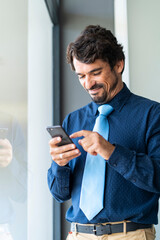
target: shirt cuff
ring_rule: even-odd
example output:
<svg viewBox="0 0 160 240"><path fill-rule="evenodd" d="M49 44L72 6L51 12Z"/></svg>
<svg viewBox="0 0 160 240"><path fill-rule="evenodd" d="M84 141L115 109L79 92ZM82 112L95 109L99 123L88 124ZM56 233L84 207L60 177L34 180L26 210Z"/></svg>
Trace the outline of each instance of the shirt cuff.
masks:
<svg viewBox="0 0 160 240"><path fill-rule="evenodd" d="M60 166L55 162L53 160L51 167L52 173L55 177L59 178L62 177L60 178L64 177L65 178L69 176L71 170L69 166L68 165L64 166Z"/></svg>
<svg viewBox="0 0 160 240"><path fill-rule="evenodd" d="M111 167L112 167L118 172L122 175L125 175L128 171L129 170L132 163L132 160L136 153L133 151L129 150L129 149L119 145L115 145L115 149L114 151L107 162Z"/></svg>

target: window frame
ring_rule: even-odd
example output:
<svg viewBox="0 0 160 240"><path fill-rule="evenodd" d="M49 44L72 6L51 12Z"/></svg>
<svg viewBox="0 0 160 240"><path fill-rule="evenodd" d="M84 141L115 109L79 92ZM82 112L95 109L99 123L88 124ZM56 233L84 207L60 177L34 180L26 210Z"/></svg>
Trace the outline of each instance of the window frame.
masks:
<svg viewBox="0 0 160 240"><path fill-rule="evenodd" d="M53 119L52 121L53 125L59 125L61 120L60 115L61 111L60 96L60 19L59 15L60 9L60 0L56 1L57 0L45 0L46 6L47 7L50 18L53 25L52 28L52 71L53 87L52 91L53 95L53 103L52 101L53 107ZM53 198L53 240L61 240L61 210L60 203L56 202Z"/></svg>

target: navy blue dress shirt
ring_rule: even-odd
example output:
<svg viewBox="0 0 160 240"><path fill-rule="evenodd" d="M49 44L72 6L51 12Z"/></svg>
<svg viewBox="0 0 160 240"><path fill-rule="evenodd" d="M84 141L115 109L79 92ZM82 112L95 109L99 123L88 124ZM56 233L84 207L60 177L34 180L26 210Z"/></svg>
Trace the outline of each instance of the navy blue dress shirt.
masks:
<svg viewBox="0 0 160 240"><path fill-rule="evenodd" d="M108 103L115 109L108 117L110 127L109 142L115 145L115 149L110 158L106 162L106 178L104 198L104 208L89 222L79 207L79 203L82 179L86 156L86 153L78 143L78 139L72 139L81 152L81 156L71 160L67 166L62 167L53 162L48 172L48 184L51 192L55 199L62 202L72 198L72 204L66 214L66 219L71 222L86 223L95 223L112 222L125 220L129 220L133 222L148 224L157 224L158 203L160 191L160 104L156 102L133 94L129 90L124 83L123 89ZM78 110L73 112L66 117L63 123L63 127L69 135L80 130L88 130L92 131L98 113L97 111L98 105L93 102Z"/></svg>

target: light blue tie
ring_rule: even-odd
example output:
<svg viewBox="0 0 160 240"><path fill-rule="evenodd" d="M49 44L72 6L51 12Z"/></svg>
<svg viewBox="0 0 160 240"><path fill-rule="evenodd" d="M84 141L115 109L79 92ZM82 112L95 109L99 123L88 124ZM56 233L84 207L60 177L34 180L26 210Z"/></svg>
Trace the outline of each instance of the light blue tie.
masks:
<svg viewBox="0 0 160 240"><path fill-rule="evenodd" d="M80 200L80 207L88 219L89 220L93 219L103 208L104 191L105 179L105 174L106 162L100 155L94 156L88 153L86 159L86 161L83 175L81 191ZM113 109L110 105L106 104L105 105L101 105L98 109L98 110L100 114L99 115L96 119L95 125L93 129L94 132L98 132L101 135L107 140L108 140L109 128L109 124L107 118L107 117L113 110Z"/></svg>

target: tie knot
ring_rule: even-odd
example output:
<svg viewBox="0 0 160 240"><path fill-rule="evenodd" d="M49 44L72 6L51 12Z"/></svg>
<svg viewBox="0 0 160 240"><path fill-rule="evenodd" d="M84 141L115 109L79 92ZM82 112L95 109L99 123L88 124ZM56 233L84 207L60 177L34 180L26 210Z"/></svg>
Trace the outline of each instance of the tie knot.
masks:
<svg viewBox="0 0 160 240"><path fill-rule="evenodd" d="M113 111L113 107L107 104L103 104L105 105L102 105L99 107L98 108L99 113L102 115L106 116L106 117Z"/></svg>

